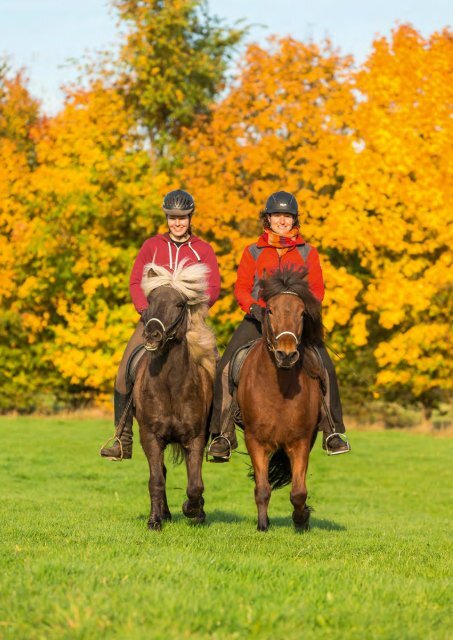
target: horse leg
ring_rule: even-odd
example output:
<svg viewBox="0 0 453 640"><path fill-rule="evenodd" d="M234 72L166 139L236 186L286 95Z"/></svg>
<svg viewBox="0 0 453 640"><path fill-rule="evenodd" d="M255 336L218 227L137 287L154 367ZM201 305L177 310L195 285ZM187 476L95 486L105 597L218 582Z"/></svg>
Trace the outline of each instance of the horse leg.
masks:
<svg viewBox="0 0 453 640"><path fill-rule="evenodd" d="M310 512L306 502L307 496L306 477L310 447L310 441L299 441L298 443L286 448L286 452L291 462L292 474L292 486L290 496L290 500L294 508L292 519L297 530L304 531L309 530L309 524Z"/></svg>
<svg viewBox="0 0 453 640"><path fill-rule="evenodd" d="M165 486L164 455L164 450L155 437L151 436L145 436L142 440L142 445L148 461L150 472L149 485L149 489L151 504L151 511L148 523L148 528L152 530L161 530L162 526L162 521L166 516L165 505L168 512L168 505L166 505Z"/></svg>
<svg viewBox="0 0 453 640"><path fill-rule="evenodd" d="M202 438L198 438L191 443L190 447L184 450L188 478L187 493L188 500L184 502L182 509L184 515L199 524L203 523L206 519L206 515L203 508L204 504L204 500L203 496L204 488L201 471L204 452L205 440L204 434Z"/></svg>
<svg viewBox="0 0 453 640"><path fill-rule="evenodd" d="M247 429L244 430L246 446L251 458L254 470L255 480L255 500L258 511L258 531L267 531L269 526L268 511L268 506L271 494L271 487L268 478L269 456L269 451L259 443L252 436L247 433Z"/></svg>

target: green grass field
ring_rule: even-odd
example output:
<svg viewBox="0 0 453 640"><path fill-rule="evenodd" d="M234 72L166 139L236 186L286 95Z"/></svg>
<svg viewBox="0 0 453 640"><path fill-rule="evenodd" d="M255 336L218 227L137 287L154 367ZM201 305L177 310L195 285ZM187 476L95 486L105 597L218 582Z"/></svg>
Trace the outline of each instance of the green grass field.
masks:
<svg viewBox="0 0 453 640"><path fill-rule="evenodd" d="M194 527L180 513L185 491L185 468L169 468L168 497L174 519L161 533L149 532L146 526L149 509L147 462L139 445L131 462L115 463L97 458L98 448L111 433L110 423L103 419L4 418L0 420L2 448L1 475L1 530L0 639L113 638L137 639L162 638L305 638L452 638L449 550L451 536L449 510L453 441L405 432L352 432L352 454L327 458L318 440L313 451L308 480L309 502L313 508L311 532L299 534L292 527L288 487L273 494L270 506L271 530L258 534L252 482L246 478L248 458L236 454L228 465L204 464L207 525Z"/></svg>

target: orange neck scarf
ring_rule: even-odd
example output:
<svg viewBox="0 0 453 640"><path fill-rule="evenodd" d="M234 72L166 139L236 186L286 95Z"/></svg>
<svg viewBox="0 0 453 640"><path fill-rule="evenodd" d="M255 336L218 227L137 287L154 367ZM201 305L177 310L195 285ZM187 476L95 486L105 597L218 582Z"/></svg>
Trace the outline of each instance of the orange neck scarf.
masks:
<svg viewBox="0 0 453 640"><path fill-rule="evenodd" d="M292 248L297 245L297 241L299 234L299 230L296 226L287 233L283 235L278 234L269 229L266 230L264 234L265 239L269 245L276 248L277 252L280 257L284 255Z"/></svg>

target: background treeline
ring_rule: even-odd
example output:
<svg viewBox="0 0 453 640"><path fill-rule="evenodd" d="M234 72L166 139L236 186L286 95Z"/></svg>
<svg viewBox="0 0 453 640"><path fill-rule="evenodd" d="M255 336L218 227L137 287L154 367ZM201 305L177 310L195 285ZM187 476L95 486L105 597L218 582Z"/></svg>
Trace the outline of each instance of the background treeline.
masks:
<svg viewBox="0 0 453 640"><path fill-rule="evenodd" d="M194 230L214 245L223 277L223 296L211 315L222 348L241 316L232 295L237 264L244 247L259 234L258 213L269 193L282 188L296 193L301 207L302 235L321 251L327 289L324 317L330 344L341 356L338 366L346 400L358 409L372 398L423 407L426 416L451 393L453 375L449 334L452 305L451 234L453 59L453 33L448 29L425 38L408 25L398 26L389 38L377 39L366 62L358 69L351 57L344 57L327 41L321 44L275 37L264 47L252 44L242 54L235 77L226 81L230 63L247 30L230 26L209 15L200 0L115 0L122 35L116 51L101 53L82 70L80 84L68 88L64 108L48 118L28 90L23 71L13 71L6 62L0 68L0 301L0 411L48 410L105 401L110 395L117 365L136 318L127 289L131 264L144 239L162 227L161 200L167 190L180 186L191 191L197 201Z"/></svg>

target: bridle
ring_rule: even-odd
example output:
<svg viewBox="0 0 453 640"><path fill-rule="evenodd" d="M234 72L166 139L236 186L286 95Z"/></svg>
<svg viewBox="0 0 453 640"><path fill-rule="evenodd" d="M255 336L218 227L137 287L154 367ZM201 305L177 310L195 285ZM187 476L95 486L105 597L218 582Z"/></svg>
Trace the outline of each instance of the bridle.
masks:
<svg viewBox="0 0 453 640"><path fill-rule="evenodd" d="M145 324L145 330L151 322L156 322L161 326L163 338L161 344L154 347L149 346L145 342L144 347L147 351L155 351L159 348L163 347L168 341L174 339L174 338L179 327L183 320L188 309L187 302L185 301L178 316L174 322L167 328L166 328L164 324L159 318L155 317L150 318Z"/></svg>
<svg viewBox="0 0 453 640"><path fill-rule="evenodd" d="M270 308L266 307L265 314L265 322L267 323L266 330L266 340L269 350L275 354L276 349L278 340L284 335L289 335L294 338L296 349L297 349L301 341L302 335L302 331L299 337L296 336L296 334L290 331L283 331L276 335L274 333L271 322L270 317L269 309ZM289 291L282 291L275 295L285 294L289 295L293 295L299 297L297 293L287 290ZM303 330L303 314L302 316L302 328Z"/></svg>

